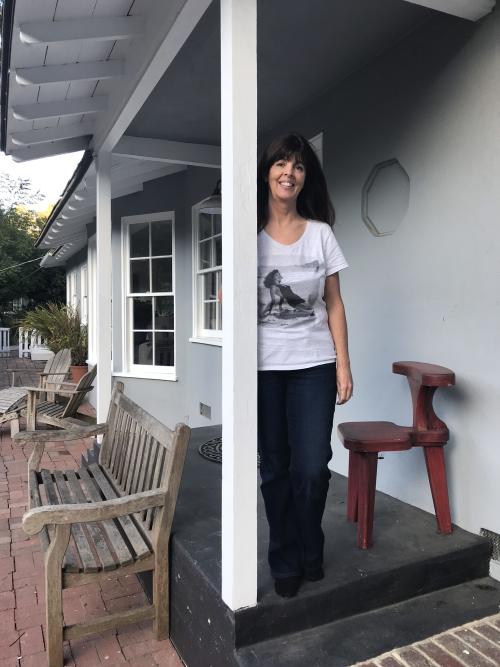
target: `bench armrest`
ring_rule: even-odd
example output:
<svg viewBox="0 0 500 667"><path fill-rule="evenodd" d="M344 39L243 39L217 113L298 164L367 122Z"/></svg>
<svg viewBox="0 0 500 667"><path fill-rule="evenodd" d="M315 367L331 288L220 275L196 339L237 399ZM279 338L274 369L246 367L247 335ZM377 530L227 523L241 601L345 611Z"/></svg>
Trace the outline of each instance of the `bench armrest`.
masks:
<svg viewBox="0 0 500 667"><path fill-rule="evenodd" d="M23 443L40 442L63 442L82 439L106 433L108 426L107 422L99 424L72 428L67 430L52 431L46 430L26 431L17 433L12 439Z"/></svg>
<svg viewBox="0 0 500 667"><path fill-rule="evenodd" d="M98 521L113 519L163 505L167 495L165 490L158 489L138 493L110 500L91 503L48 505L31 509L23 517L23 529L29 535L34 535L41 531L43 527L49 524L54 525L60 525Z"/></svg>
<svg viewBox="0 0 500 667"><path fill-rule="evenodd" d="M72 396L76 394L83 394L89 392L94 388L92 386L84 389L78 390L70 389L52 388L42 387L24 386L23 389L27 390L30 394L31 392L40 394L41 393L45 394L49 393L53 394L58 394L68 396Z"/></svg>

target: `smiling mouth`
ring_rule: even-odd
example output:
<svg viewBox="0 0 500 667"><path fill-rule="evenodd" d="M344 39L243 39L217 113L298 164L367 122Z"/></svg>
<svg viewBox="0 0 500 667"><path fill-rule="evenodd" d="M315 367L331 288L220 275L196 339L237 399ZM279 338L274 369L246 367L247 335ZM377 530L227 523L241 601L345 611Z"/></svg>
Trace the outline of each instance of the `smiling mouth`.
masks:
<svg viewBox="0 0 500 667"><path fill-rule="evenodd" d="M285 181L283 182L279 182L279 185L286 188L291 188L295 187L295 183L289 181Z"/></svg>

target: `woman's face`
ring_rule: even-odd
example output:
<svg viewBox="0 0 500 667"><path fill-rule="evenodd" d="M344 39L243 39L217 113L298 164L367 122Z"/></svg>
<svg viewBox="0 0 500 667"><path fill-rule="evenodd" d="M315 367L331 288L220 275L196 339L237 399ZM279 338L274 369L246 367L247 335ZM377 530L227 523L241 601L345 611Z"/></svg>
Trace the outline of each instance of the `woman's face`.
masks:
<svg viewBox="0 0 500 667"><path fill-rule="evenodd" d="M278 201L285 202L296 201L304 185L306 174L304 164L292 156L290 159L282 159L275 162L271 167L268 174L269 197Z"/></svg>

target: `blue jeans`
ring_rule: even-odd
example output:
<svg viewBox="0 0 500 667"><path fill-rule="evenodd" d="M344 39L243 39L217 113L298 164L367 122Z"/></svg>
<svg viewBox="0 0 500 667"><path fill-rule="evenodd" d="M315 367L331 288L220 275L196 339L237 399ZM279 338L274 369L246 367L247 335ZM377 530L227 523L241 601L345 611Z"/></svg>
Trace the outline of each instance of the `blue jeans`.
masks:
<svg viewBox="0 0 500 667"><path fill-rule="evenodd" d="M327 466L332 456L331 437L336 396L336 365L332 363L305 369L285 371L258 371L258 442L260 458L261 487L270 531L268 558L272 574L275 579L299 575L308 570L313 571L322 566L324 537L321 525L331 473Z"/></svg>

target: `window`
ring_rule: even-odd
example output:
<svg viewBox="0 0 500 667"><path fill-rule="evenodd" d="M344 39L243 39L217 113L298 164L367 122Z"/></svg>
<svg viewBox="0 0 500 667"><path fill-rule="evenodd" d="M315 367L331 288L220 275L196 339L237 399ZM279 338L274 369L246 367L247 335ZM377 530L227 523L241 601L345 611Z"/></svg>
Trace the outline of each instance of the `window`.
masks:
<svg viewBox="0 0 500 667"><path fill-rule="evenodd" d="M193 207L193 302L194 306L193 319L194 328L192 342L202 342L216 344L221 344L222 334L222 240L220 197L213 196Z"/></svg>
<svg viewBox="0 0 500 667"><path fill-rule="evenodd" d="M67 297L66 299L67 305L71 307L76 310L79 306L79 302L77 288L77 269L73 269L67 273L66 277Z"/></svg>
<svg viewBox="0 0 500 667"><path fill-rule="evenodd" d="M173 212L152 214L148 216L131 216L122 219L124 223L124 235L125 308L124 345L127 371L133 374L173 374L175 366L175 312L174 217Z"/></svg>

